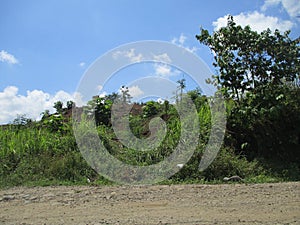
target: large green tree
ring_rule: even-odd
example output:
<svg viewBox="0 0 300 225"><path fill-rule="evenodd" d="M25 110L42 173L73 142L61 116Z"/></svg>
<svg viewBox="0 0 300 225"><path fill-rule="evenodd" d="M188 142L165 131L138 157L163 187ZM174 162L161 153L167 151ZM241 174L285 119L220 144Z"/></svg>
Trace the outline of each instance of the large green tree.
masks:
<svg viewBox="0 0 300 225"><path fill-rule="evenodd" d="M239 100L244 96L245 92L252 91L266 85L278 85L287 82L299 83L300 63L299 45L300 39L293 40L289 37L290 31L287 31L282 34L277 30L272 34L270 28L260 33L251 30L250 26L242 27L238 25L233 21L233 17L229 15L227 26L220 29L212 34L209 34L208 30L202 29L196 37L202 44L208 45L214 55L214 66L218 68L218 74L216 74L214 82L221 86L226 97L232 97Z"/></svg>
<svg viewBox="0 0 300 225"><path fill-rule="evenodd" d="M249 26L243 27L236 24L231 16L229 16L227 26L223 27L211 34L206 29L201 29L200 34L196 36L200 43L207 45L214 54L214 65L217 69L217 73L210 82L217 85L227 99L228 107L227 135L226 144L234 147L238 153L246 154L251 157L278 158L282 160L297 162L300 158L300 90L299 85L300 63L300 38L293 40L289 37L290 31L282 33L276 29L273 33L268 29L260 33L252 30Z"/></svg>

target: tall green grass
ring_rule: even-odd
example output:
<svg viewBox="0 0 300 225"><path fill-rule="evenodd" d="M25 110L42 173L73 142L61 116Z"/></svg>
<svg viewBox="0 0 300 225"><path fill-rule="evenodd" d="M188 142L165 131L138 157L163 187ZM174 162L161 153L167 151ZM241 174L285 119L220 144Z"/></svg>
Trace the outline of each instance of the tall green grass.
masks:
<svg viewBox="0 0 300 225"><path fill-rule="evenodd" d="M49 184L69 181L72 182L86 182L87 178L96 176L96 174L87 164L76 147L76 142L71 130L71 129L64 133L51 131L40 124L34 124L36 125L24 126L19 126L11 125L0 128L0 175L1 179L0 186L7 186L23 184L32 182L38 182L42 180Z"/></svg>
<svg viewBox="0 0 300 225"><path fill-rule="evenodd" d="M37 127L26 127L18 128L13 125L12 125L0 130L0 138L1 142L0 149L0 153L1 157L11 154L15 154L21 156L28 154L34 155L39 154L43 152L48 152L57 153L66 150L64 146L72 146L74 140L71 139L69 135L62 136L61 134L57 133L50 132L46 129L41 128Z"/></svg>

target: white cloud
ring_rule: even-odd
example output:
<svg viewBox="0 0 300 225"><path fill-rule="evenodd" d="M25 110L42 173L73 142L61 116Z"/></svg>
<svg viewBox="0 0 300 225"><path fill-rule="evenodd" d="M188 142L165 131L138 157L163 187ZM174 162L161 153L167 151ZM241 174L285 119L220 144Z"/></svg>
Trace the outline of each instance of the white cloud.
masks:
<svg viewBox="0 0 300 225"><path fill-rule="evenodd" d="M192 53L195 53L198 49L198 48L194 46L192 47L186 46L186 42L187 38L184 34L182 34L177 38L178 37L174 37L171 41L171 43L175 44L186 49L188 51Z"/></svg>
<svg viewBox="0 0 300 225"><path fill-rule="evenodd" d="M178 41L182 46L184 44L187 38L187 37L182 34L181 34L178 40Z"/></svg>
<svg viewBox="0 0 300 225"><path fill-rule="evenodd" d="M158 62L154 64L155 75L160 76L170 76L172 74L172 70L170 65L166 64L167 63L171 63L172 61L166 52L162 54L158 55L153 55L153 59Z"/></svg>
<svg viewBox="0 0 300 225"><path fill-rule="evenodd" d="M184 45L187 38L182 32L178 38L176 37L175 37L170 41L174 44L177 44L183 46Z"/></svg>
<svg viewBox="0 0 300 225"><path fill-rule="evenodd" d="M272 30L273 32L276 28L277 29L281 31L285 31L290 29L293 27L293 23L291 21L285 20L280 20L279 18L265 15L256 11L248 13L244 14L245 13L240 13L239 15L233 16L234 21L239 25L243 26L250 25L251 29L260 32L267 29L268 28ZM218 18L217 21L214 21L213 24L215 30L219 30L220 28L225 26L227 25L227 21L228 15L226 15L226 16Z"/></svg>
<svg viewBox="0 0 300 225"><path fill-rule="evenodd" d="M1 50L0 53L0 60L1 62L5 62L11 64L17 64L18 62L18 60L11 54L10 54L4 50Z"/></svg>
<svg viewBox="0 0 300 225"><path fill-rule="evenodd" d="M194 46L192 47L185 47L186 50L192 53L195 53L198 49L198 48Z"/></svg>
<svg viewBox="0 0 300 225"><path fill-rule="evenodd" d="M177 69L176 68L172 68L170 65L162 63L156 63L155 62L154 67L155 72L154 72L156 76L166 77L175 76L179 75L181 72Z"/></svg>
<svg viewBox="0 0 300 225"><path fill-rule="evenodd" d="M153 56L153 60L156 61L153 66L155 72L154 72L156 76L168 77L174 75L176 75L176 70L173 70L171 66L169 64L173 63L172 62L172 61L168 54L166 53L162 53L164 54L154 55Z"/></svg>
<svg viewBox="0 0 300 225"><path fill-rule="evenodd" d="M79 107L84 105L85 104L87 103L83 101L83 96L80 94L82 93L76 92L72 95L73 99L70 99L75 102L78 107L79 105Z"/></svg>
<svg viewBox="0 0 300 225"><path fill-rule="evenodd" d="M164 54L157 55L153 55L153 59L156 61L162 62L171 63L172 61L168 55L167 53L162 53Z"/></svg>
<svg viewBox="0 0 300 225"><path fill-rule="evenodd" d="M131 48L133 49L131 49L127 51L118 51L113 53L113 55L112 55L114 59L117 59L121 56L127 58L132 62L139 62L143 59L143 55L141 53L137 54L135 53L135 49Z"/></svg>
<svg viewBox="0 0 300 225"><path fill-rule="evenodd" d="M55 95L51 95L40 90L27 91L26 95L18 95L18 88L14 86L9 86L4 89L4 91L0 93L0 101L1 109L0 120L0 124L4 124L12 121L18 116L16 115L21 115L25 114L26 116L35 120L40 119L40 115L43 111L48 110L53 113L55 110L53 107L54 103L58 101L62 101L66 106L66 102L70 100L75 101L78 106L82 105L81 97L79 93L75 93L72 95L64 91L58 91Z"/></svg>
<svg viewBox="0 0 300 225"><path fill-rule="evenodd" d="M101 98L103 98L109 94L105 91L104 91L100 93L99 96Z"/></svg>
<svg viewBox="0 0 300 225"><path fill-rule="evenodd" d="M81 67L83 67L87 64L84 62L80 62L79 65Z"/></svg>
<svg viewBox="0 0 300 225"><path fill-rule="evenodd" d="M127 89L129 89L129 94L132 96L130 97L136 98L142 95L143 94L145 93L136 85L135 86L131 86Z"/></svg>
<svg viewBox="0 0 300 225"><path fill-rule="evenodd" d="M300 15L300 1L298 0L282 0L282 4L285 9L291 17L295 17Z"/></svg>
<svg viewBox="0 0 300 225"><path fill-rule="evenodd" d="M280 4L281 0L265 0L264 4L265 5L261 6L261 10L264 11L265 11L269 8L273 6L275 6L279 4Z"/></svg>
<svg viewBox="0 0 300 225"><path fill-rule="evenodd" d="M161 76L170 76L171 74L171 66L170 66L166 64L164 64L158 63L154 65L155 73L156 75Z"/></svg>
<svg viewBox="0 0 300 225"><path fill-rule="evenodd" d="M265 2L263 6L261 8L262 11L265 11L271 7L276 6L280 4L281 4L286 11L289 15L290 17L294 17L299 16L300 12L300 1L298 0L265 0Z"/></svg>

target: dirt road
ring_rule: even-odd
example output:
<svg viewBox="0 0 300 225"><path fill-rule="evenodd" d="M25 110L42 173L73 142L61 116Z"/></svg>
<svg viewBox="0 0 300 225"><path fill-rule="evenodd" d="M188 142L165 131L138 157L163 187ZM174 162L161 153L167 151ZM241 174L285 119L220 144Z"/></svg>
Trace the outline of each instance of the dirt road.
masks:
<svg viewBox="0 0 300 225"><path fill-rule="evenodd" d="M242 184L211 185L135 186L94 187L84 186L69 187L61 186L57 187L15 188L0 191L0 224L70 224L171 224L296 224L300 224L300 182L293 183L259 184L246 185Z"/></svg>

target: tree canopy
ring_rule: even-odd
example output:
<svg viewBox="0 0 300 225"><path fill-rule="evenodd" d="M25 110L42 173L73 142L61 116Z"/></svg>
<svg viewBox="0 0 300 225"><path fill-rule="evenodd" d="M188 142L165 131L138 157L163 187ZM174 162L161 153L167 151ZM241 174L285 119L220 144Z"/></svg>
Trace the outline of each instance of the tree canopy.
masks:
<svg viewBox="0 0 300 225"><path fill-rule="evenodd" d="M212 80L208 80L208 82L217 85L227 100L228 115L227 126L227 133L225 145L233 146L236 152L240 154L245 154L251 157L275 158L289 162L293 161L297 162L300 158L299 146L300 142L300 85L299 81L300 71L300 37L293 40L289 37L290 31L281 33L277 30L273 33L268 29L260 33L252 30L249 26L243 27L238 25L233 21L233 17L229 15L227 26L223 27L211 34L206 30L201 28L200 34L195 36L200 43L208 46L214 55L214 65L217 71Z"/></svg>
<svg viewBox="0 0 300 225"><path fill-rule="evenodd" d="M233 21L233 17L229 15L227 26L222 28L210 35L208 30L201 28L200 34L195 36L200 43L207 45L213 53L215 62L212 64L217 68L219 73L216 74L214 82L221 86L226 97L232 97L238 100L248 91L258 90L260 88L267 85L279 85L285 82L290 82L299 86L300 61L299 45L300 39L293 40L289 37L290 31L287 31L282 34L278 29L272 34L270 28L260 33L251 30L250 26L242 27L238 25Z"/></svg>

